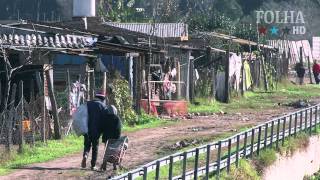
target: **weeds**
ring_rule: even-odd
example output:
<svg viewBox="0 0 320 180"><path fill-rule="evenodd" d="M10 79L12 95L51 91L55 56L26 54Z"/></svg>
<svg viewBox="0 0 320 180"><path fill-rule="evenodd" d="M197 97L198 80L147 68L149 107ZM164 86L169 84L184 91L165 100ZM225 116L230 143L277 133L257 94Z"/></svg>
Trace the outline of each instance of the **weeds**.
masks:
<svg viewBox="0 0 320 180"><path fill-rule="evenodd" d="M235 165L232 165L230 169L230 173L228 175L226 171L223 171L220 177L221 180L259 180L261 179L255 168L254 164L250 161L242 159L242 160L239 161L239 165L238 169ZM217 178L212 178L212 180L215 179Z"/></svg>
<svg viewBox="0 0 320 180"><path fill-rule="evenodd" d="M280 146L278 150L281 155L284 156L291 156L298 150L304 149L304 148L308 147L309 143L309 136L305 133L300 133L302 134L298 134L296 138L288 138L285 142L283 146Z"/></svg>
<svg viewBox="0 0 320 180"><path fill-rule="evenodd" d="M277 159L276 151L273 149L267 149L263 151L262 151L260 155L253 158L253 162L255 166L258 173L261 174L262 174L263 170L267 167L271 166Z"/></svg>

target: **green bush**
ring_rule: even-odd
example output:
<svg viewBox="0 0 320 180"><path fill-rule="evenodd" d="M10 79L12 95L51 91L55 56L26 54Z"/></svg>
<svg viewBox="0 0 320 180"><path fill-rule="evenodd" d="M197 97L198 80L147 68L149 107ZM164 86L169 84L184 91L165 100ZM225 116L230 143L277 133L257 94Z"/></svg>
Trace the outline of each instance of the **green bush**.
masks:
<svg viewBox="0 0 320 180"><path fill-rule="evenodd" d="M129 125L133 125L137 124L138 120L136 114L132 108L133 107L132 102L132 98L130 94L129 84L126 80L119 78L112 81L113 88L109 98L110 98L111 104L114 104L118 111L119 116L123 119L124 123L128 124Z"/></svg>

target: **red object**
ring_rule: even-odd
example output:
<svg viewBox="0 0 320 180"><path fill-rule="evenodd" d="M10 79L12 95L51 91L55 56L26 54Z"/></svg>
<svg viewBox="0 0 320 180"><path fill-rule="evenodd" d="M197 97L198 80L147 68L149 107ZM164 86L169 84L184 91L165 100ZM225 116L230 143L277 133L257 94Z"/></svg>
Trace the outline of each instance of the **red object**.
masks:
<svg viewBox="0 0 320 180"><path fill-rule="evenodd" d="M320 74L320 65L316 63L316 64L313 65L313 72L317 74Z"/></svg>
<svg viewBox="0 0 320 180"><path fill-rule="evenodd" d="M155 102L150 102L150 113L155 116L158 116L157 108L156 107L154 103ZM146 100L141 100L140 104L142 108L143 108L145 112L148 112L148 101Z"/></svg>
<svg viewBox="0 0 320 180"><path fill-rule="evenodd" d="M160 106L163 108L163 114L165 114L171 116L185 116L188 114L187 103L186 101L167 101L165 102L160 102ZM159 104L157 101L156 101L149 103L151 104L150 108L151 114L157 116L158 114L156 106L156 104ZM146 113L148 110L148 101L146 100L141 100L140 103L141 106L144 110Z"/></svg>
<svg viewBox="0 0 320 180"><path fill-rule="evenodd" d="M259 28L259 34L262 35L262 34L265 35L267 34L267 28L263 26Z"/></svg>
<svg viewBox="0 0 320 180"><path fill-rule="evenodd" d="M163 107L166 112L166 114L170 115L183 116L187 115L187 102L185 101L174 101L170 102L171 101L163 103Z"/></svg>

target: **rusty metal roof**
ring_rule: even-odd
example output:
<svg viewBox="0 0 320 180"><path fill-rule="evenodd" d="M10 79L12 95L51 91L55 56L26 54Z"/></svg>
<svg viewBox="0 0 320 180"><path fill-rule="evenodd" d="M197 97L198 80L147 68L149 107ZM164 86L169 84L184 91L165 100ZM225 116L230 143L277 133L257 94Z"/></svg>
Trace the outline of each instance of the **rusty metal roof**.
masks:
<svg viewBox="0 0 320 180"><path fill-rule="evenodd" d="M153 26L155 27L154 36L162 38L187 38L189 34L188 33L188 25L183 23L157 23L153 24L149 23L123 23L109 22L104 23L111 26L129 30L146 34L151 34Z"/></svg>

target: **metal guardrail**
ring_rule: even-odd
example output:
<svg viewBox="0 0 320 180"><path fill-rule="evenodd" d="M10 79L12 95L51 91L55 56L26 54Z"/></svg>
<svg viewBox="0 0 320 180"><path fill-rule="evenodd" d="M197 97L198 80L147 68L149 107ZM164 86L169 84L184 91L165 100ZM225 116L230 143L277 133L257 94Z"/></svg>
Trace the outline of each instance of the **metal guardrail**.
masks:
<svg viewBox="0 0 320 180"><path fill-rule="evenodd" d="M151 162L141 167L119 176L112 178L114 180L131 180L139 178L144 180L151 179L165 179L182 180L193 179L197 180L199 176L209 179L210 175L215 174L218 178L221 170L226 168L229 173L231 164L235 163L237 167L239 164L239 160L244 157L252 157L256 153L258 156L262 150L271 147L278 147L284 144L286 137L292 136L296 137L298 132L305 131L311 134L314 128L314 131L320 123L319 116L319 104L284 116L282 116L264 123L246 131L242 132L223 140L205 145L182 152L176 153ZM162 168L166 168L167 173L164 178L160 172Z"/></svg>

